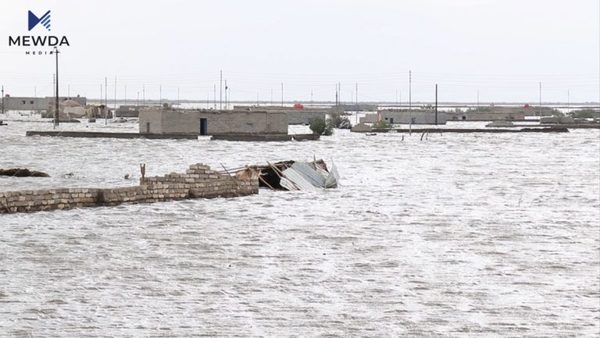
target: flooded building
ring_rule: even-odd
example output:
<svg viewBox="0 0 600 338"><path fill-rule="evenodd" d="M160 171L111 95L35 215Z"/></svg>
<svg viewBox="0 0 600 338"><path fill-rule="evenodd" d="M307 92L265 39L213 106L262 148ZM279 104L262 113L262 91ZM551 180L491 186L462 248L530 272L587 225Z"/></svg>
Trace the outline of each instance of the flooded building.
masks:
<svg viewBox="0 0 600 338"><path fill-rule="evenodd" d="M3 99L5 111L35 111L39 112L44 111L53 111L55 104L55 97L14 97L7 95ZM81 106L85 106L87 102L86 97L77 96L75 97L60 97L59 100L61 102L68 100L77 102Z"/></svg>
<svg viewBox="0 0 600 338"><path fill-rule="evenodd" d="M139 107L135 105L120 105L115 111L115 116L118 117L139 117Z"/></svg>
<svg viewBox="0 0 600 338"><path fill-rule="evenodd" d="M170 134L224 135L231 134L249 134L282 135L288 135L288 124L286 112L270 111L229 110L195 110L173 109L148 109L140 111L139 118L139 133Z"/></svg>
<svg viewBox="0 0 600 338"><path fill-rule="evenodd" d="M493 105L469 109L465 111L458 111L448 112L448 120L457 121L502 121L506 120L511 121L518 121L525 120L525 116L551 116L555 115L559 112L551 107L547 107L531 106L527 104L523 106L497 106Z"/></svg>
<svg viewBox="0 0 600 338"><path fill-rule="evenodd" d="M432 110L412 110L412 112L408 110L392 109L378 110L378 121L383 121L392 124L436 124L436 113ZM437 116L437 124L446 124L447 118L447 113L438 111Z"/></svg>
<svg viewBox="0 0 600 338"><path fill-rule="evenodd" d="M325 120L327 115L335 111L331 107L321 108L307 108L301 105L297 105L294 107L270 106L234 106L234 110L260 111L277 112L283 112L288 115L288 125L309 125L312 120L319 118Z"/></svg>

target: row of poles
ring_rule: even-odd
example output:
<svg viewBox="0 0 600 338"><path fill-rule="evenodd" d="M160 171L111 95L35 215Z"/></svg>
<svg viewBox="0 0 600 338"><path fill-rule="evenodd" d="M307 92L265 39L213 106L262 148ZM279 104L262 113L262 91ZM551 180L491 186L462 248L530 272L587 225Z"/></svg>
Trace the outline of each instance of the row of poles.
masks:
<svg viewBox="0 0 600 338"><path fill-rule="evenodd" d="M55 56L55 100L54 127L59 126L59 64L58 60L59 52L56 46L54 50ZM410 128L412 128L412 70L409 70L409 96L408 100L409 108ZM223 73L221 69L219 84L219 109L223 109ZM435 125L438 121L438 85L435 83ZM341 104L341 82L336 83L336 105ZM539 115L542 116L542 82L539 82ZM225 87L225 107L228 107L228 97L229 89L226 78L224 81ZM105 107L108 103L107 93L108 83L107 78L105 76L104 91ZM281 106L284 106L284 83L281 81ZM355 90L355 104L358 105L358 83L356 83ZM2 100L2 112L4 115L4 87L3 85L1 90ZM115 76L115 109L117 102L117 79ZM162 105L162 86L159 86L159 100ZM145 103L145 85L142 86L144 105ZM214 88L214 103L216 106L216 88ZM477 91L477 106L479 106L479 91ZM138 93L137 103L139 106L139 91ZM178 104L179 102L179 87L178 89ZM102 98L102 85L100 88ZM125 99L126 97L126 85L125 87ZM311 103L312 101L312 91L311 89ZM271 102L272 100L272 89L271 91ZM569 91L567 96L570 96Z"/></svg>

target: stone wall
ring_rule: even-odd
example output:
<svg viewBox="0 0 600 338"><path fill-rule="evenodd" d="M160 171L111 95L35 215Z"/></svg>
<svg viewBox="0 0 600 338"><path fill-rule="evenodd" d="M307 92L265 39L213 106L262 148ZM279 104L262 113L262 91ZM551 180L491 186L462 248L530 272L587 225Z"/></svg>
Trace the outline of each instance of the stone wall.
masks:
<svg viewBox="0 0 600 338"><path fill-rule="evenodd" d="M147 177L137 186L104 189L86 188L73 188L4 192L0 192L0 213L33 212L37 211L71 209L71 208L101 206L112 206L127 203L147 203L196 198L236 197L249 195L258 193L258 176L249 177L243 179L219 173L202 164L195 164L190 166L186 173L173 173L163 176Z"/></svg>

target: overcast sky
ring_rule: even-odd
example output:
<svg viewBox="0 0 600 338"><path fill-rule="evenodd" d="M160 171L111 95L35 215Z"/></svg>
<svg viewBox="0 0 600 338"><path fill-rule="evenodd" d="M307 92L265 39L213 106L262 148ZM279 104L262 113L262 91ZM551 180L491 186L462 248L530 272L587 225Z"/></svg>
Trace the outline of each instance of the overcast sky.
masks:
<svg viewBox="0 0 600 338"><path fill-rule="evenodd" d="M480 101L505 101L538 102L538 82L542 82L543 101L566 101L569 90L571 101L598 101L600 93L600 0L402 0L301 0L121 1L32 0L30 1L0 1L0 82L11 96L40 94L51 95L54 56L25 55L26 48L8 47L8 36L31 35L66 35L72 46L62 48L60 74L61 92L99 98L104 78L108 77L110 99L114 96L114 80L117 76L118 98L124 97L127 85L127 98L134 99L145 83L146 98L158 98L160 84L164 98L176 99L179 87L181 99L212 99L214 83L218 85L220 68L230 87L232 100L262 100L280 100L283 81L285 100L309 101L313 91L314 100L335 100L335 83L341 82L342 100L351 101L357 82L359 100L408 100L408 71L413 70L412 100L433 100L435 82L439 84L440 101L475 101L479 89ZM51 33L39 26L27 32L27 10L40 16L51 9Z"/></svg>

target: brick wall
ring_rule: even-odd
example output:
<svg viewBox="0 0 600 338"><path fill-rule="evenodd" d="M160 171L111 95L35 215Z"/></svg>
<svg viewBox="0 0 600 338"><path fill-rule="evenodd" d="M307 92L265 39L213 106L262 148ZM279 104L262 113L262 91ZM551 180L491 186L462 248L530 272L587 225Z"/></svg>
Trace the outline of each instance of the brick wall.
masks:
<svg viewBox="0 0 600 338"><path fill-rule="evenodd" d="M196 198L237 197L258 193L258 175L243 179L221 174L202 164L195 164L190 166L186 173L172 173L164 176L148 177L137 186L104 189L76 188L0 192L0 213L31 212L49 210L58 210L82 207L105 206L112 206L124 203L145 203Z"/></svg>

